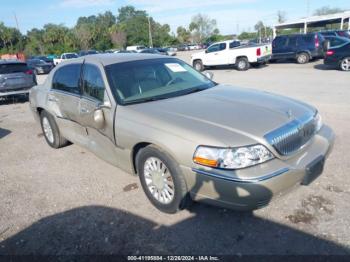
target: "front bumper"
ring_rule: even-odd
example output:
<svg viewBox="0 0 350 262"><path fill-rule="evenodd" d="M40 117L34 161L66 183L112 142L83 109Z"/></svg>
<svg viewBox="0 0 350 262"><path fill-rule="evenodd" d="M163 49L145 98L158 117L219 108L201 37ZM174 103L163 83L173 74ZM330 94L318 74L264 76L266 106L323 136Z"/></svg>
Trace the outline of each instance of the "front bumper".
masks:
<svg viewBox="0 0 350 262"><path fill-rule="evenodd" d="M335 137L333 132L329 127L324 126L307 147L292 157L286 160L282 160L277 158L262 164L248 168L234 171L212 169L199 166L192 168L182 167L191 196L194 200L229 208L241 210L250 210L259 208L268 205L272 199L281 195L297 185L306 184L316 178L322 171L323 165L323 161L328 156L332 149ZM321 167L321 170L314 170L316 167Z"/></svg>

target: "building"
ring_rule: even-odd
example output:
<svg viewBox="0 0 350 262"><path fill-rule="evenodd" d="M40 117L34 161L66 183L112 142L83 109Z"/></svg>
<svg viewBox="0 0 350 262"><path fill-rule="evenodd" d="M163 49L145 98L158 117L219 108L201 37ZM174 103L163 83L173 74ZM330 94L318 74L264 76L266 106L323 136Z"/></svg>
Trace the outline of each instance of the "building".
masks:
<svg viewBox="0 0 350 262"><path fill-rule="evenodd" d="M288 22L279 24L274 26L273 31L274 38L277 34L277 30L284 29L300 29L301 32L306 33L308 32L308 28L323 27L327 25L334 24L340 24L340 28L338 28L342 30L345 29L350 30L350 11L345 12L327 15L317 16L313 16L305 18L300 19L295 21Z"/></svg>

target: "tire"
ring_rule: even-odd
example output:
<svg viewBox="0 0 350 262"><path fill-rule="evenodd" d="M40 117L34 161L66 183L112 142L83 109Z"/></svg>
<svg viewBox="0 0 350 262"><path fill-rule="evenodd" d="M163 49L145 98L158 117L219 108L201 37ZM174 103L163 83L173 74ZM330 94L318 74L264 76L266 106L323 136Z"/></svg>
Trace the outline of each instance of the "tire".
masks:
<svg viewBox="0 0 350 262"><path fill-rule="evenodd" d="M44 110L44 111L41 112L40 117L42 130L46 141L51 147L57 149L67 145L69 143L68 142L65 138L61 136L57 125L53 116Z"/></svg>
<svg viewBox="0 0 350 262"><path fill-rule="evenodd" d="M193 63L193 68L200 72L204 70L204 68L203 64L201 60L195 60Z"/></svg>
<svg viewBox="0 0 350 262"><path fill-rule="evenodd" d="M309 62L310 61L310 57L308 53L304 52L297 54L296 59L297 63L300 64L305 64Z"/></svg>
<svg viewBox="0 0 350 262"><path fill-rule="evenodd" d="M159 210L166 213L175 213L189 206L192 201L189 195L184 177L182 174L178 164L166 152L162 151L156 147L151 145L144 148L139 151L136 157L136 166L142 187L149 201ZM168 194L165 194L167 190ZM163 192L160 195L159 192Z"/></svg>
<svg viewBox="0 0 350 262"><path fill-rule="evenodd" d="M248 59L244 57L240 58L239 57L236 61L236 67L238 71L244 71L248 70L250 65Z"/></svg>
<svg viewBox="0 0 350 262"><path fill-rule="evenodd" d="M341 71L348 71L346 72L350 71L350 57L344 57L346 58L342 59L339 65Z"/></svg>

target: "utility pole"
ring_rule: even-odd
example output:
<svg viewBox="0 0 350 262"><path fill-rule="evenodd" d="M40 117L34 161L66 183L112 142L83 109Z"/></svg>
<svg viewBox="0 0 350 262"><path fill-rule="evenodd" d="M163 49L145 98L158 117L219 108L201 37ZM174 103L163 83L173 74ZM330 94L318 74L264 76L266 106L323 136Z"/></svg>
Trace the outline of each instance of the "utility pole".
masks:
<svg viewBox="0 0 350 262"><path fill-rule="evenodd" d="M153 48L153 41L152 37L151 26L150 17L148 16L149 31L149 42L150 48Z"/></svg>
<svg viewBox="0 0 350 262"><path fill-rule="evenodd" d="M307 7L306 5L307 11L307 17L311 16L310 15L310 0L306 0L306 3Z"/></svg>
<svg viewBox="0 0 350 262"><path fill-rule="evenodd" d="M13 12L16 24L17 30L20 32L18 20L15 12ZM19 42L19 48L21 52L23 50L22 41L22 37L20 37Z"/></svg>

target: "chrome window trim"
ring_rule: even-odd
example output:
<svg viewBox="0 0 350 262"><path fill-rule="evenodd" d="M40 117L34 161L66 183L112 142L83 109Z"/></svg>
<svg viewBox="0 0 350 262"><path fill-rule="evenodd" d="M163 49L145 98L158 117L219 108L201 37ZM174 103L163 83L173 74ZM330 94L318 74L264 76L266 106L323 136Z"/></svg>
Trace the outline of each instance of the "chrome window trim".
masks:
<svg viewBox="0 0 350 262"><path fill-rule="evenodd" d="M228 181L240 183L257 183L265 181L281 175L289 171L290 171L290 169L286 167L269 174L257 177L251 178L247 178L231 177L225 176L208 171L202 170L203 169L192 168L192 171L199 174L216 178L221 179Z"/></svg>

